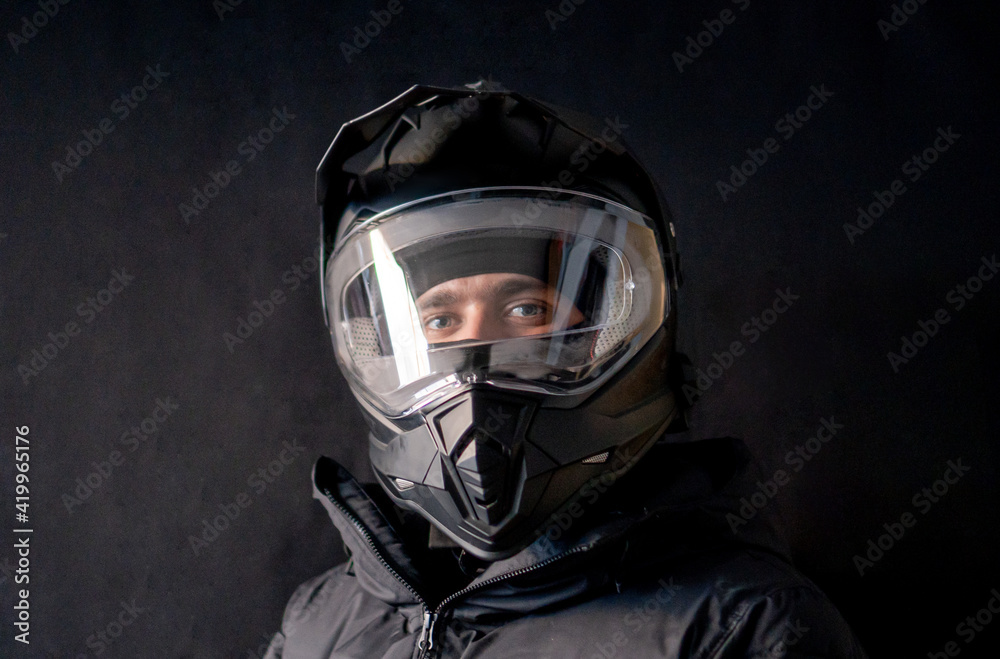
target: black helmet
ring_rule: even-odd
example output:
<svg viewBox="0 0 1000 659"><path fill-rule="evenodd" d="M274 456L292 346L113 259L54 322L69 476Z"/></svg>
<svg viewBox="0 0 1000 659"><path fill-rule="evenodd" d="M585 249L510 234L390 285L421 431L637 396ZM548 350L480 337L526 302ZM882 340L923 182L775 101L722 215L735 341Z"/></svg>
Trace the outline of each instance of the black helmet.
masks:
<svg viewBox="0 0 1000 659"><path fill-rule="evenodd" d="M594 479L612 479L627 471L672 424L684 423L674 350L679 269L673 226L657 185L624 146L619 119L601 121L515 93L483 80L457 89L416 85L390 102L342 126L317 169L317 195L320 203L324 306L338 362L370 426L370 459L379 482L396 504L418 512L461 547L485 561L511 556L535 539L551 515Z"/></svg>

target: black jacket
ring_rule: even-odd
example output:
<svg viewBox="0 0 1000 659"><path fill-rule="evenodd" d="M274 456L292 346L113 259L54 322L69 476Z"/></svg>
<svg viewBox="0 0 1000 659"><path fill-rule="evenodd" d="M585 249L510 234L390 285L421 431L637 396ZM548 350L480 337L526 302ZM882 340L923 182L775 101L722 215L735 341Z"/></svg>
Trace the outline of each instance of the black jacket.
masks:
<svg viewBox="0 0 1000 659"><path fill-rule="evenodd" d="M732 528L725 515L736 512L749 475L747 451L741 442L727 438L683 444L658 444L613 487L584 488L575 504L564 507L536 542L510 558L487 565L477 577L467 558L456 560L453 550L426 549L428 523L391 505L376 484L366 490L334 461L321 457L314 469L314 496L324 504L343 538L351 560L299 586L286 608L281 631L272 641L265 659L468 657L583 657L587 658L720 657L865 657L863 650L833 604L789 562L769 526L759 519Z"/></svg>

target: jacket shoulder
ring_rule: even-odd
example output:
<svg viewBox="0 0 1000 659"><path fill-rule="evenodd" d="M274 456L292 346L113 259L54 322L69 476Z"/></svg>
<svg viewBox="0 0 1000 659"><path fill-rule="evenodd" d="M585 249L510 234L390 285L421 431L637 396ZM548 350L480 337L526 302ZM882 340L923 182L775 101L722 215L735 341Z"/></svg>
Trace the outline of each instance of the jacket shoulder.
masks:
<svg viewBox="0 0 1000 659"><path fill-rule="evenodd" d="M605 618L615 623L606 628L593 643L600 645L618 633L617 643L644 656L772 659L779 657L790 659L865 659L866 655L854 634L832 601L810 580L785 559L768 551L731 549L706 553L686 561L668 562L639 575L618 593L613 592L584 607L586 615Z"/></svg>
<svg viewBox="0 0 1000 659"><path fill-rule="evenodd" d="M833 603L814 586L804 585L780 587L747 602L732 634L720 640L718 651L713 657L740 657L761 658L778 656L792 658L865 659L866 655L857 639Z"/></svg>
<svg viewBox="0 0 1000 659"><path fill-rule="evenodd" d="M363 594L351 569L351 564L348 560L308 580L297 587L285 607L280 631L274 635L264 659L280 659L297 655L294 649L306 647L313 651L323 647L331 647L338 635L337 621L332 612L337 605L357 598Z"/></svg>
<svg viewBox="0 0 1000 659"><path fill-rule="evenodd" d="M772 555L746 552L731 565L733 581L713 584L711 599L721 604L720 609L731 611L705 656L721 658L732 657L765 658L763 657L865 659L866 655L859 642L836 606L814 583L790 564ZM723 568L722 574L730 571Z"/></svg>

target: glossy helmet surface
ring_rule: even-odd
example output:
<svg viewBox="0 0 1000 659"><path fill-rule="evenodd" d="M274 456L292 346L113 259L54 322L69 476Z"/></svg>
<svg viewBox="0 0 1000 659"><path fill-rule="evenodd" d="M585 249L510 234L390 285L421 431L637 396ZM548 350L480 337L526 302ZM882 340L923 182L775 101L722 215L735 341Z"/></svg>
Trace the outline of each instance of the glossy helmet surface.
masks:
<svg viewBox="0 0 1000 659"><path fill-rule="evenodd" d="M674 350L679 262L670 215L655 182L625 147L619 118L599 120L482 82L457 88L417 86L341 128L316 171L320 207L324 304L338 362L370 426L370 460L378 480L396 504L420 513L459 546L485 561L511 556L544 533L551 517L589 482L625 473L672 423L683 428L684 406L679 393L679 368ZM423 300L443 286L499 276L537 283L551 305L522 303L504 321L533 325L527 335L486 335L460 340L439 338L453 321L428 320Z"/></svg>

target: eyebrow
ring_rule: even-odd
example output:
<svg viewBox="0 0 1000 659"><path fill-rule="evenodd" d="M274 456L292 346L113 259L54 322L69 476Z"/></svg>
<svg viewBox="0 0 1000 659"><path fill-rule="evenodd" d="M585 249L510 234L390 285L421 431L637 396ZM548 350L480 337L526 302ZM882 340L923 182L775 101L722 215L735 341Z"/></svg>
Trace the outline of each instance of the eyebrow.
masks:
<svg viewBox="0 0 1000 659"><path fill-rule="evenodd" d="M458 297L453 293L445 290L434 293L426 299L419 303L419 309L422 310L433 308L444 307L457 303Z"/></svg>
<svg viewBox="0 0 1000 659"><path fill-rule="evenodd" d="M552 288L538 282L521 279L505 280L502 284L490 284L485 291L486 297L505 297L518 294L527 290L543 289L547 291ZM443 307L455 304L459 301L459 297L452 291L446 289L435 293L419 304L419 309L424 310Z"/></svg>

